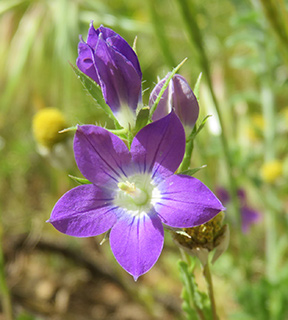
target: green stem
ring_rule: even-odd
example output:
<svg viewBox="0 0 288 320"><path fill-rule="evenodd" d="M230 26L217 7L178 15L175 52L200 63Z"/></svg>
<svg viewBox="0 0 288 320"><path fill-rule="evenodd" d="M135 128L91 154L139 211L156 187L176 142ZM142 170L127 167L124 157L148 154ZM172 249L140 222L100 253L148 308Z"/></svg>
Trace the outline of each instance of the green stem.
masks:
<svg viewBox="0 0 288 320"><path fill-rule="evenodd" d="M166 64L171 68L172 68L176 65L175 60L169 46L169 42L167 37L162 19L162 17L158 14L157 13L157 9L155 3L157 2L154 0L149 0L148 3L149 8L149 12L154 30L154 34L156 35L159 46L166 61Z"/></svg>
<svg viewBox="0 0 288 320"><path fill-rule="evenodd" d="M195 140L191 139L186 144L185 154L182 162L178 170L178 172L182 172L189 169L190 164L193 150L194 146L194 141Z"/></svg>
<svg viewBox="0 0 288 320"><path fill-rule="evenodd" d="M193 285L191 275L186 262L182 261L180 261L179 265L181 269L182 273L183 281L184 285L189 297L189 302L190 308L194 307L197 313L200 320L205 320L205 316L202 310L197 306L197 302L195 301L195 297Z"/></svg>
<svg viewBox="0 0 288 320"><path fill-rule="evenodd" d="M219 318L217 314L216 307L215 299L214 294L212 278L209 265L209 263L208 261L204 268L203 273L204 276L207 283L209 297L211 305L212 314L213 316L213 320L219 320Z"/></svg>
<svg viewBox="0 0 288 320"><path fill-rule="evenodd" d="M266 17L277 36L278 40L278 44L284 60L287 65L288 61L288 50L287 52L288 44L288 33L287 20L286 22L287 16L287 10L282 0L275 1L273 0L260 0L265 13Z"/></svg>
<svg viewBox="0 0 288 320"><path fill-rule="evenodd" d="M229 149L226 130L223 119L220 109L219 104L217 99L213 88L210 68L209 61L207 57L203 42L203 37L200 30L196 20L197 12L196 8L194 6L193 1L189 1L189 6L187 0L177 0L181 11L182 16L186 26L191 41L197 49L199 54L198 55L200 65L206 78L207 83L213 100L221 129L221 134L220 136L228 175L231 197L235 212L235 216L240 223L241 217L239 211L239 205L237 195L237 187L233 171L232 158L231 160Z"/></svg>
<svg viewBox="0 0 288 320"><path fill-rule="evenodd" d="M271 89L271 80L263 75L262 79L261 94L261 98L262 110L265 123L264 135L264 139L265 153L264 155L265 161L269 161L275 159L275 127L275 115L274 100L273 93ZM271 282L277 275L276 269L277 261L275 261L275 249L277 246L277 225L276 227L277 212L268 209L266 215L265 219L266 239L266 273L267 277ZM264 65L268 65L268 58L264 53L262 56ZM274 191L266 189L267 197L267 201L271 199L271 193ZM264 52L266 51L264 47Z"/></svg>
<svg viewBox="0 0 288 320"><path fill-rule="evenodd" d="M2 236L1 234L0 236L0 285L2 305L2 306L5 317L6 320L13 320L13 316L11 299L9 290L6 282L5 267L4 257L2 243L3 245Z"/></svg>

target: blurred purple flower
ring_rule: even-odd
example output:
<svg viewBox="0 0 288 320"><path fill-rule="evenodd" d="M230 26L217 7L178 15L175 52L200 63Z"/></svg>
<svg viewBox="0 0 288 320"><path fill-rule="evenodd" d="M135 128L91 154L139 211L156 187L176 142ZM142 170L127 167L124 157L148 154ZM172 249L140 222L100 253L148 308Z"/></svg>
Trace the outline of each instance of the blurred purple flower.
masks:
<svg viewBox="0 0 288 320"><path fill-rule="evenodd" d="M154 121L160 119L168 114L174 109L177 115L181 121L184 126L184 128L189 130L189 135L196 122L199 114L199 106L196 98L192 90L187 82L183 76L176 74L170 81L168 86L164 92L158 105L154 113L152 118ZM158 83L153 90L150 96L149 102L149 106L152 107L168 77L168 75Z"/></svg>
<svg viewBox="0 0 288 320"><path fill-rule="evenodd" d="M121 125L125 126L129 123L135 121L135 113L138 103L142 101L141 84L142 78L142 74L137 56L135 52L123 38L112 30L101 26L96 30L91 21L86 44L81 37L78 47L78 57L76 63L80 70L95 81L101 88L105 100L115 115Z"/></svg>
<svg viewBox="0 0 288 320"><path fill-rule="evenodd" d="M250 229L251 225L259 222L261 218L261 213L248 206L246 192L242 189L238 189L237 194L240 206L240 210L242 225L242 232L244 233L248 233ZM230 196L228 192L225 188L220 187L216 189L216 194L219 198L221 202L225 205L229 202L230 202Z"/></svg>
<svg viewBox="0 0 288 320"><path fill-rule="evenodd" d="M83 175L93 183L79 186L66 193L56 204L53 210L49 221L57 230L71 236L82 237L96 236L111 229L110 234L110 245L116 259L122 267L136 279L141 275L147 272L156 262L162 250L164 238L163 224L171 227L180 228L197 226L207 222L225 208L211 191L201 182L195 178L188 176L174 174L181 162L185 152L185 135L182 124L173 111L167 116L146 126L138 132L132 143L130 152L121 139L103 128L91 125L78 126L75 136L74 145L75 158L78 166Z"/></svg>

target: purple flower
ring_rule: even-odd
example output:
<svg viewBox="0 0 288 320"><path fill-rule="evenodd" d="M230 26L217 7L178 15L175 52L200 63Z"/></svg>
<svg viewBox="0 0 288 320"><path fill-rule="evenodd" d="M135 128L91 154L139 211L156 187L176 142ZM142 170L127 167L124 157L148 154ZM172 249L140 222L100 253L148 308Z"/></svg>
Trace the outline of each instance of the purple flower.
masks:
<svg viewBox="0 0 288 320"><path fill-rule="evenodd" d="M91 21L86 44L81 37L78 47L78 57L76 63L80 70L95 81L101 88L105 100L122 126L127 127L128 123L133 124L135 120L135 113L138 103L142 101L141 85L142 75L138 59L134 51L126 41L119 35L112 30L101 25L96 31Z"/></svg>
<svg viewBox="0 0 288 320"><path fill-rule="evenodd" d="M95 236L110 230L110 245L116 259L127 272L133 275L135 280L141 275L147 272L156 262L162 250L164 239L164 230L162 224L177 228L191 227L203 224L211 219L224 208L218 199L205 185L195 178L188 176L174 174L181 162L184 155L185 145L185 136L182 124L173 111L167 116L144 127L135 137L132 143L130 151L120 138L101 127L90 125L78 126L74 141L74 149L76 162L81 172L92 184L81 185L69 191L58 201L53 210L49 221L58 230L68 235L79 237L86 237Z"/></svg>
<svg viewBox="0 0 288 320"><path fill-rule="evenodd" d="M156 110L153 115L152 119L155 121L163 117L168 114L174 109L181 121L184 126L186 132L188 128L187 133L191 134L191 130L194 126L197 120L199 113L199 106L196 98L192 90L187 82L183 76L176 74L170 81L168 86L164 92L158 105ZM149 106L152 107L166 81L168 76L167 76L159 82L155 87L152 92L150 96L149 102Z"/></svg>
<svg viewBox="0 0 288 320"><path fill-rule="evenodd" d="M242 225L242 232L244 233L248 233L252 224L254 224L260 221L261 217L261 213L248 206L246 192L242 189L238 189L237 194L240 206L240 210ZM219 187L216 192L216 193L219 198L223 203L223 204L227 204L230 200L230 196L228 192L225 188Z"/></svg>

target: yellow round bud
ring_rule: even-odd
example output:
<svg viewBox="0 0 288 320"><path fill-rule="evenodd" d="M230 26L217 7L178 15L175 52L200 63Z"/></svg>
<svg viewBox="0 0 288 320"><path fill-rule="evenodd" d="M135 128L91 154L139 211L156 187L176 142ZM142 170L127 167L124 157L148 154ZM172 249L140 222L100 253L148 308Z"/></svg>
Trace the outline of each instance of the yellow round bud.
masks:
<svg viewBox="0 0 288 320"><path fill-rule="evenodd" d="M52 148L56 143L62 141L67 137L66 133L60 133L58 132L66 128L67 128L67 124L63 115L58 109L54 108L44 108L36 113L33 119L33 133L36 141L41 145L48 148Z"/></svg>
<svg viewBox="0 0 288 320"><path fill-rule="evenodd" d="M282 175L283 171L283 167L282 162L281 162L278 160L273 160L263 164L261 168L261 176L263 180L264 181L268 183L273 183Z"/></svg>

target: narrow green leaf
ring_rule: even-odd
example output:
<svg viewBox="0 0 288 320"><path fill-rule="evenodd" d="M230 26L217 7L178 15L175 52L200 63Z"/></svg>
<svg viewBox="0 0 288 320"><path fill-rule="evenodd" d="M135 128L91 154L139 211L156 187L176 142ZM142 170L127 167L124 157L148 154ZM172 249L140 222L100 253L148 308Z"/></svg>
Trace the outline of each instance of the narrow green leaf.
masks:
<svg viewBox="0 0 288 320"><path fill-rule="evenodd" d="M81 178L70 175L68 175L71 179L82 185L85 184L90 184L92 183L88 180L84 178Z"/></svg>
<svg viewBox="0 0 288 320"><path fill-rule="evenodd" d="M195 138L200 132L204 127L209 117L213 116L211 115L207 115L202 121L200 125L196 127L196 125L193 129L189 137L188 136L188 140L194 140Z"/></svg>
<svg viewBox="0 0 288 320"><path fill-rule="evenodd" d="M85 89L87 90L92 97L97 103L107 114L114 122L116 127L119 128L121 127L118 121L115 117L112 111L108 105L104 101L101 89L98 84L72 64L70 63L71 66L76 75L80 80Z"/></svg>
<svg viewBox="0 0 288 320"><path fill-rule="evenodd" d="M202 78L202 72L201 72L198 77L193 91L196 97L197 101L199 101L200 91L200 85Z"/></svg>
<svg viewBox="0 0 288 320"><path fill-rule="evenodd" d="M3 14L8 11L13 9L13 8L26 2L26 0L2 0L2 2L0 4L0 14Z"/></svg>
<svg viewBox="0 0 288 320"><path fill-rule="evenodd" d="M72 126L64 129L58 132L60 133L71 132L72 131L73 132L77 131L77 124L76 126Z"/></svg>
<svg viewBox="0 0 288 320"><path fill-rule="evenodd" d="M176 173L179 174L180 174L192 176L197 172L202 169L207 167L207 165L202 165L204 166L194 168L192 169L186 170L182 172Z"/></svg>

